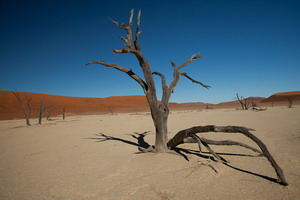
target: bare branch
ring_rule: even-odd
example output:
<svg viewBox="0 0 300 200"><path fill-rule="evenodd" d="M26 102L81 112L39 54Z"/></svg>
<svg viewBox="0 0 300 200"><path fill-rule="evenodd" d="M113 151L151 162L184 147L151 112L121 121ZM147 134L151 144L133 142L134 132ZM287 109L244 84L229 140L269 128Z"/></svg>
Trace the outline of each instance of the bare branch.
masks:
<svg viewBox="0 0 300 200"><path fill-rule="evenodd" d="M220 141L212 140L202 137L200 137L200 139L208 144L213 145L230 145L228 146L234 145L243 147L251 150L260 154L261 156L263 153L261 151L255 148L243 143L235 141L229 140L224 140ZM196 143L198 142L194 139L190 137L183 139L184 144L185 143Z"/></svg>
<svg viewBox="0 0 300 200"><path fill-rule="evenodd" d="M129 26L132 27L132 22L134 11L134 9L131 9L130 14L129 22Z"/></svg>
<svg viewBox="0 0 300 200"><path fill-rule="evenodd" d="M137 25L135 35L135 39L134 43L136 50L140 51L141 50L138 40L140 33L141 33L140 28L140 23L141 9L140 9L138 13L137 20Z"/></svg>
<svg viewBox="0 0 300 200"><path fill-rule="evenodd" d="M196 60L201 57L203 56L200 56L200 52L198 53L196 53L191 56L187 61L179 66L175 66L177 65L172 61L171 60L171 64L174 70L173 77L174 75L174 78L170 85L169 86L170 91L172 92L176 86L180 78L180 74L179 70L186 66L190 63ZM200 82L196 81L198 82L195 82L203 86L204 87L208 88L210 86L205 85ZM193 82L196 80L194 80L189 77L189 79L193 81ZM182 75L184 75L183 73Z"/></svg>
<svg viewBox="0 0 300 200"><path fill-rule="evenodd" d="M184 76L190 80L194 83L200 84L202 86L208 89L210 88L210 86L203 84L203 83L196 80L195 80L189 76L188 77L187 73L180 73L180 75Z"/></svg>
<svg viewBox="0 0 300 200"><path fill-rule="evenodd" d="M214 152L205 141L201 140L202 139L195 134L191 134L192 139L193 138L198 142L199 150L201 153L201 148L200 144L202 143L206 148L217 160L218 161L220 161L225 160L223 161L228 162L224 159L223 159Z"/></svg>
<svg viewBox="0 0 300 200"><path fill-rule="evenodd" d="M113 49L114 53L133 53L136 51L129 48L125 48L120 50Z"/></svg>
<svg viewBox="0 0 300 200"><path fill-rule="evenodd" d="M154 72L151 74L156 75L157 75L161 77L162 85L162 87L163 91L167 89L166 79L164 75L158 72Z"/></svg>
<svg viewBox="0 0 300 200"><path fill-rule="evenodd" d="M250 133L248 128L236 126L219 126L209 125L207 126L197 126L187 129L179 131L167 144L169 148L173 149L174 148L178 145L182 143L184 138L193 136L191 135L193 134L207 132L219 132L236 133L240 133L251 139L253 141L259 146L262 151L262 155L266 157L274 169L276 173L278 178L277 181L281 184L287 186L288 184L286 181L282 170L276 162L272 155L270 153L266 146L261 140L251 133Z"/></svg>
<svg viewBox="0 0 300 200"><path fill-rule="evenodd" d="M193 54L186 62L181 65L177 67L178 69L179 70L186 66L192 62L196 60L201 57L203 56L200 56L200 52L197 53Z"/></svg>
<svg viewBox="0 0 300 200"><path fill-rule="evenodd" d="M138 82L143 89L145 93L146 93L148 89L148 85L137 75L130 69L114 64L104 62L100 61L96 61L94 62L90 62L85 64L87 65L94 64L98 64L108 67L116 69L126 73L128 75L137 82Z"/></svg>
<svg viewBox="0 0 300 200"><path fill-rule="evenodd" d="M170 62L173 68L176 68L176 64L171 60Z"/></svg>
<svg viewBox="0 0 300 200"><path fill-rule="evenodd" d="M127 25L123 23L120 25L119 26L118 22L113 20L114 19L109 18L110 20L111 22L112 20L112 24L113 23L118 27L122 29L127 30L128 28L128 26Z"/></svg>

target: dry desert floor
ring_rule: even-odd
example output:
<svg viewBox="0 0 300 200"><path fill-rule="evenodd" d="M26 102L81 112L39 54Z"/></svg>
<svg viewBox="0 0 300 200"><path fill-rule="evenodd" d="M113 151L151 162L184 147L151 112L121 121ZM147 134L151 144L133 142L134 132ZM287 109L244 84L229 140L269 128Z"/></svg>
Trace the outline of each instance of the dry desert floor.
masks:
<svg viewBox="0 0 300 200"><path fill-rule="evenodd" d="M198 125L233 125L244 126L256 129L253 133L262 140L283 170L289 185L286 187L274 182L276 175L266 158L260 157L256 153L238 146L211 146L219 155L229 161L228 165L212 161L208 152L198 153L196 144L183 144L181 154L173 153L163 153L159 154L151 153L143 154L138 151L139 144L154 144L154 128L149 113L134 113L110 115L69 116L64 120L55 117L53 121L44 121L43 125L24 126L25 120L10 120L0 121L0 200L71 200L148 199L178 200L183 199L226 199L300 199L300 105L290 109L286 107L278 107L270 108L266 111L258 112L229 109L184 111L172 111L169 117L169 138L182 129ZM231 139L255 146L253 142L241 135L229 133L206 133L204 137L218 140ZM105 141L101 134L111 136ZM37 119L31 119L32 124L36 123ZM190 150L184 153L184 149Z"/></svg>

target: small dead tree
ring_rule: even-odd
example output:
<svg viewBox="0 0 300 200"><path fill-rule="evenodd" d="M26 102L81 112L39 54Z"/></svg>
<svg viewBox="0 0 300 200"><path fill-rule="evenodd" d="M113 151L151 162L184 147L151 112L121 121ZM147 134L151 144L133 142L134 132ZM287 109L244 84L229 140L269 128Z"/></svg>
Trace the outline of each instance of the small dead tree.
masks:
<svg viewBox="0 0 300 200"><path fill-rule="evenodd" d="M38 115L38 124L41 125L42 123L42 117L45 110L46 109L44 105L43 100L41 100L39 104Z"/></svg>
<svg viewBox="0 0 300 200"><path fill-rule="evenodd" d="M109 106L108 109L111 115L114 115L113 108L112 106Z"/></svg>
<svg viewBox="0 0 300 200"><path fill-rule="evenodd" d="M143 78L134 73L132 70L119 65L101 61L95 61L87 63L86 65L97 64L107 67L116 69L126 74L139 84L143 90L147 100L150 110L155 129L155 146L150 145L149 149L140 147L139 149L143 152L155 151L156 152L167 152L175 148L179 145L183 143L189 138L195 139L199 146L199 150L201 150L201 145L203 145L213 154L216 159L220 161L221 159L209 146L209 144L226 145L239 145L248 148L250 146L234 141L215 141L204 139L196 135L197 133L210 132L220 132L241 133L253 140L262 150L262 154L268 159L275 170L278 177L278 182L284 185L287 185L282 171L269 152L265 144L255 136L249 132L249 129L243 127L227 126L229 127L209 126L204 126L194 127L180 131L170 140L168 142L167 129L167 122L169 114L169 108L168 106L170 98L181 77L185 77L193 82L198 84L205 88L211 87L191 78L187 73L181 71L184 67L202 57L197 53L188 58L185 62L180 65L176 65L172 60L171 63L173 70L173 79L168 86L164 75L158 72L152 72L150 65L143 55L139 42L140 30L140 21L141 11L138 12L137 19L137 23L135 31L133 29L133 23L132 23L134 11L132 8L130 15L128 25L111 20L117 27L126 31L126 37L119 37L125 44L125 48L118 50L112 50L118 54L133 54L138 61L143 73ZM161 80L162 90L162 98L158 104L158 100L153 75L159 76ZM242 107L245 108L244 102Z"/></svg>
<svg viewBox="0 0 300 200"><path fill-rule="evenodd" d="M30 98L26 96L25 97L25 103L23 100L20 95L17 91L12 92L13 94L14 95L21 106L22 111L26 121L26 126L31 126L29 119L30 118L31 110L30 101L31 103L31 98Z"/></svg>
<svg viewBox="0 0 300 200"><path fill-rule="evenodd" d="M246 97L246 100L243 96L239 97L238 93L237 95L236 93L237 99L240 103L242 108L242 110L248 110L250 105L250 103L248 99Z"/></svg>
<svg viewBox="0 0 300 200"><path fill-rule="evenodd" d="M62 116L63 116L63 120L65 120L65 117L66 107L63 107Z"/></svg>
<svg viewBox="0 0 300 200"><path fill-rule="evenodd" d="M266 108L262 108L259 106L257 104L254 100L255 99L251 99L251 106L253 111L264 111L268 109Z"/></svg>
<svg viewBox="0 0 300 200"><path fill-rule="evenodd" d="M46 118L49 122L50 120L50 116L52 112L54 109L52 106L46 106L45 109L46 114Z"/></svg>
<svg viewBox="0 0 300 200"><path fill-rule="evenodd" d="M293 97L289 96L287 97L288 103L288 108L292 108L293 102Z"/></svg>

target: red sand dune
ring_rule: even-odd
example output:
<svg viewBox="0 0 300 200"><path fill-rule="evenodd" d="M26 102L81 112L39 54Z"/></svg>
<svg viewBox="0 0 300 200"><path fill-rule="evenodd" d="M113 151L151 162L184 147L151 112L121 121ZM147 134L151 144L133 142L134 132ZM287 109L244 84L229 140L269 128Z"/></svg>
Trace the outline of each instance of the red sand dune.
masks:
<svg viewBox="0 0 300 200"><path fill-rule="evenodd" d="M273 95L262 101L262 103L267 102L287 102L288 100L288 98L292 98L293 101L300 101L300 91L296 91L292 92L287 92L277 93Z"/></svg>

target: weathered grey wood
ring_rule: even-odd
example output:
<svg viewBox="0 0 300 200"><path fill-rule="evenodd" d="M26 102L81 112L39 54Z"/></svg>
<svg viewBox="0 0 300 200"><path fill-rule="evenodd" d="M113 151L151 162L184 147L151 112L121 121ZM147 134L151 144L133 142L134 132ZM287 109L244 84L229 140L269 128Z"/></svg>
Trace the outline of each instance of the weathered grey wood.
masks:
<svg viewBox="0 0 300 200"><path fill-rule="evenodd" d="M224 140L220 141L212 140L202 137L200 137L202 141L203 141L210 145L230 145L228 146L234 145L243 147L251 150L260 154L262 154L263 153L259 150L246 144L240 142L229 140ZM192 137L188 137L183 139L183 143L197 143L197 140L193 139Z"/></svg>
<svg viewBox="0 0 300 200"><path fill-rule="evenodd" d="M259 146L262 152L262 155L266 157L274 169L276 173L278 179L277 180L279 183L286 186L288 184L285 179L285 177L282 170L277 163L273 157L270 153L266 146L261 140L251 133L250 133L248 128L236 126L219 126L210 125L206 126L197 126L187 129L179 131L168 143L168 148L173 149L178 145L183 143L184 138L191 137L195 134L197 133L210 132L219 132L236 133L240 133L251 139L253 141Z"/></svg>

